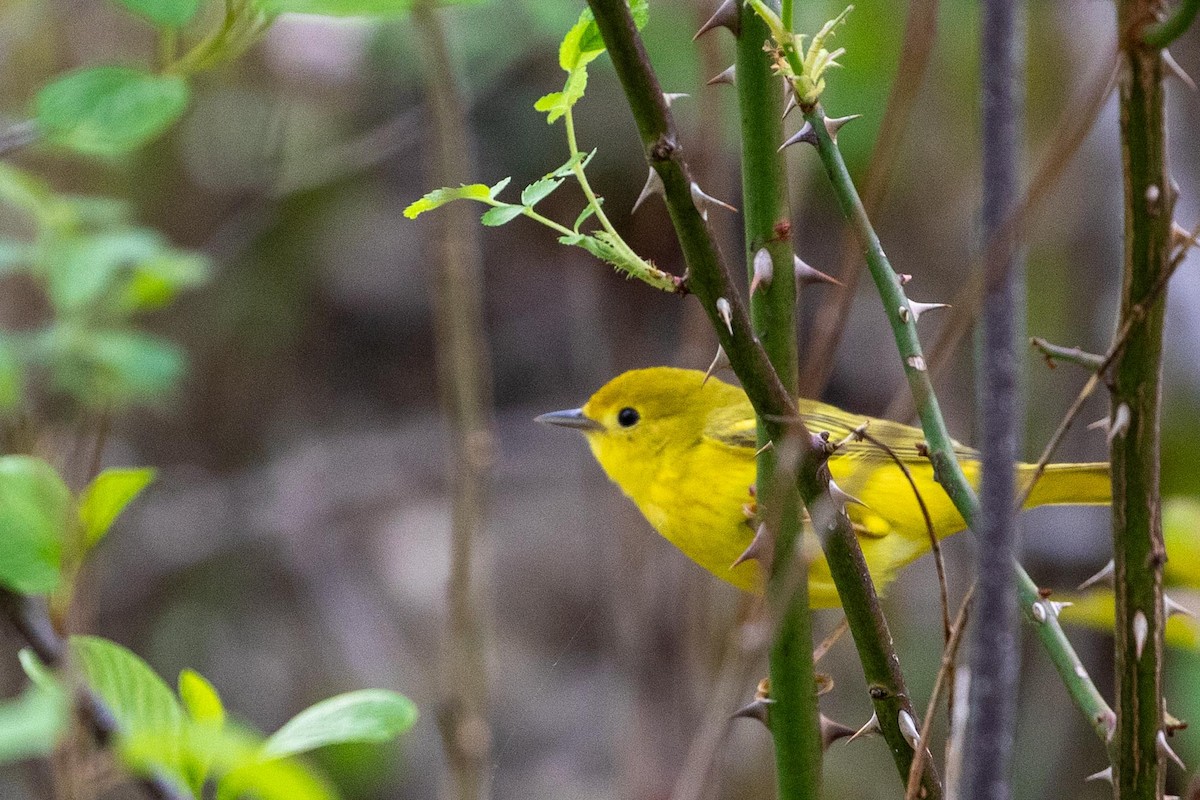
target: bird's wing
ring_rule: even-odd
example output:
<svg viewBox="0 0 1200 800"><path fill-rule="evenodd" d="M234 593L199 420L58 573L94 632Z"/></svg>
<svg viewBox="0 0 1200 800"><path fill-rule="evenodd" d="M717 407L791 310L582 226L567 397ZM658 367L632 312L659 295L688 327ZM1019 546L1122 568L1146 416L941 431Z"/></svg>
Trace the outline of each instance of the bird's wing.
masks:
<svg viewBox="0 0 1200 800"><path fill-rule="evenodd" d="M750 403L746 402L714 408L708 415L703 433L704 438L728 447L753 451L757 449L757 428L756 417Z"/></svg>

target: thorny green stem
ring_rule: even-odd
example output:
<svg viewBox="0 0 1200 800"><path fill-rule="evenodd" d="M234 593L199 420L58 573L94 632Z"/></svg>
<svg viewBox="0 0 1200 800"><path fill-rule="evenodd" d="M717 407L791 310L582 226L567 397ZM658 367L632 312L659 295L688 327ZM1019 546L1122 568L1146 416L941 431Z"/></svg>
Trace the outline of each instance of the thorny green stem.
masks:
<svg viewBox="0 0 1200 800"><path fill-rule="evenodd" d="M1142 40L1147 47L1156 48L1165 48L1180 36L1187 31L1200 11L1200 0L1182 0L1166 19L1146 27L1143 33Z"/></svg>
<svg viewBox="0 0 1200 800"><path fill-rule="evenodd" d="M632 112L649 162L662 179L667 206L688 267L688 287L701 303L759 418L766 421L773 442L795 442L800 449L797 471L799 491L823 544L855 639L884 736L905 777L913 752L899 729L899 711L915 716L874 588L841 499L832 496L823 446L818 446L796 412L795 404L753 331L730 274L701 215L692 200L690 177L667 105L625 0L588 0ZM716 304L722 298L730 304L728 327ZM936 777L928 783L932 797L941 796Z"/></svg>
<svg viewBox="0 0 1200 800"><path fill-rule="evenodd" d="M436 353L440 394L449 429L449 465L452 503L450 572L446 588L448 614L443 646L438 719L447 759L448 780L440 795L448 800L484 800L489 796L488 775L490 732L487 720L487 672L485 654L485 618L478 606L474 565L478 542L485 533L487 495L494 438L490 411L491 379L487 364L487 340L483 330L482 263L478 231L469 205L455 204L437 218L434 237ZM431 112L435 153L431 164L439 186L466 183L472 171L466 109L442 19L433 2L418 2L413 9L413 22L423 52L426 93Z"/></svg>
<svg viewBox="0 0 1200 800"><path fill-rule="evenodd" d="M742 139L742 168L746 266L752 280L758 251L769 253L772 278L762 281L750 298L751 320L778 375L793 396L797 390L798 345L794 336L796 293L785 166L775 143L782 134L781 97L762 43L770 36L766 25L751 11L743 6L735 59ZM822 756L806 569L787 570L803 529L795 478L774 448L764 447L772 438L766 424L758 420L757 498L761 508L772 511L761 516L774 535L775 549L767 591L773 603L782 610L779 628L770 649L770 721L775 750L777 797L783 800L818 797L820 791Z"/></svg>
<svg viewBox="0 0 1200 800"><path fill-rule="evenodd" d="M1122 800L1161 798L1166 774L1164 757L1157 744L1163 728L1162 676L1164 615L1162 584L1166 553L1162 535L1160 486L1160 429L1163 319L1166 291L1143 305L1162 277L1169 274L1171 258L1171 225L1176 196L1167 169L1162 55L1158 47L1144 45L1139 32L1157 5L1149 0L1123 0L1118 3L1118 35L1126 66L1119 84L1120 118L1125 200L1125 237L1121 321L1140 316L1112 367L1110 434L1113 489L1113 535L1116 603L1115 670L1117 717L1113 765L1116 796Z"/></svg>
<svg viewBox="0 0 1200 800"><path fill-rule="evenodd" d="M880 294L900 355L927 442L936 477L968 525L972 526L978 516L978 500L958 461L927 372L912 313L898 276L891 266L867 217L840 152L826 128L824 111L819 104L805 111L805 118L812 126L817 139L817 149L844 214L858 236L870 272ZM1041 602L1039 588L1018 563L1016 567L1019 604L1026 619L1033 623L1037 635L1074 702L1088 718L1093 729L1104 743L1109 741L1115 716L1086 671L1053 613L1038 614L1034 607ZM903 315L899 313L902 307L909 310Z"/></svg>

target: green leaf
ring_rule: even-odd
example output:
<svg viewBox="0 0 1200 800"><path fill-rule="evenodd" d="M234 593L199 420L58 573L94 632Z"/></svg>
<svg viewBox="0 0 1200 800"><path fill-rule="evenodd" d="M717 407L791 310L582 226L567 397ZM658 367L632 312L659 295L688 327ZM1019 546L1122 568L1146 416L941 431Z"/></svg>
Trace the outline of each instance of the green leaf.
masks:
<svg viewBox="0 0 1200 800"><path fill-rule="evenodd" d="M596 207L589 203L580 213L573 225L573 230L578 234L581 225L596 212ZM603 198L598 198L599 202L603 202Z"/></svg>
<svg viewBox="0 0 1200 800"><path fill-rule="evenodd" d="M408 206L403 213L406 218L414 219L423 213L437 208L458 199L467 199L485 201L492 197L489 187L483 184L463 185L456 189L447 187L434 190Z"/></svg>
<svg viewBox="0 0 1200 800"><path fill-rule="evenodd" d="M595 147L590 153L577 153L561 166L545 177L568 177L572 175L576 166L578 166L585 169L597 152Z"/></svg>
<svg viewBox="0 0 1200 800"><path fill-rule="evenodd" d="M210 275L210 264L204 255L189 251L168 249L137 265L119 294L118 305L122 310L137 311L153 310L165 306L177 297L180 291L203 284Z"/></svg>
<svg viewBox="0 0 1200 800"><path fill-rule="evenodd" d="M0 202L25 212L41 223L52 215L56 202L54 194L45 182L27 173L0 162Z"/></svg>
<svg viewBox="0 0 1200 800"><path fill-rule="evenodd" d="M264 747L264 755L275 758L304 753L327 745L352 742L386 742L404 733L414 725L418 715L416 707L409 699L397 693L379 689L369 689L342 694L320 702L299 713L268 739Z"/></svg>
<svg viewBox="0 0 1200 800"><path fill-rule="evenodd" d="M138 496L155 478L155 470L148 468L129 469L115 468L103 470L87 487L80 498L79 515L83 528L83 541L85 549L89 549L99 542L108 532L115 520L128 504Z"/></svg>
<svg viewBox="0 0 1200 800"><path fill-rule="evenodd" d="M492 186L488 190L488 198L491 200L496 200L499 194L508 186L511 181L511 177L505 177Z"/></svg>
<svg viewBox="0 0 1200 800"><path fill-rule="evenodd" d="M171 75L158 75L135 69L116 66L102 66L68 73L40 90L34 99L34 117L48 141L85 155L112 156L131 152L160 135L183 115L189 100L189 87L183 78Z"/></svg>
<svg viewBox="0 0 1200 800"><path fill-rule="evenodd" d="M563 183L563 179L542 178L526 187L522 192L521 197L521 203L526 207L531 208L554 191Z"/></svg>
<svg viewBox="0 0 1200 800"><path fill-rule="evenodd" d="M481 220L482 224L489 226L500 226L506 224L520 215L525 211L525 207L518 205L505 205L491 208L482 215Z"/></svg>
<svg viewBox="0 0 1200 800"><path fill-rule="evenodd" d="M156 400L172 390L184 372L184 359L181 351L169 343L154 337L125 330L100 330L63 325L49 331L52 351L50 358L57 387L88 405L103 406Z"/></svg>
<svg viewBox="0 0 1200 800"><path fill-rule="evenodd" d="M223 704L217 691L210 682L196 671L184 668L179 677L179 694L183 702L184 707L192 721L200 724L221 726L225 722L226 714Z"/></svg>
<svg viewBox="0 0 1200 800"><path fill-rule="evenodd" d="M67 729L69 718L69 699L66 693L58 689L46 690L33 686L26 690L19 698L0 703L0 763L4 763L49 754Z"/></svg>
<svg viewBox="0 0 1200 800"><path fill-rule="evenodd" d="M30 456L13 455L0 457L0 576L0 584L24 594L38 595L51 593L59 583L63 539L67 529L71 502L70 492L58 473L45 461Z"/></svg>
<svg viewBox="0 0 1200 800"><path fill-rule="evenodd" d="M200 6L199 0L115 0L122 6L158 27L172 29L180 28L194 17Z"/></svg>
<svg viewBox="0 0 1200 800"><path fill-rule="evenodd" d="M69 641L71 653L87 685L102 699L112 712L119 728L121 739L138 741L153 739L161 743L161 750L150 763L140 763L139 766L157 766L172 774L179 774L181 765L180 749L184 722L183 711L169 687L144 661L130 650L108 640L89 636L73 636Z"/></svg>
<svg viewBox="0 0 1200 800"><path fill-rule="evenodd" d="M162 235L150 229L136 228L90 235L61 237L49 244L44 252L44 257L49 297L57 310L69 312L93 305L110 291L122 270L132 270L134 266L155 258L167 247Z"/></svg>

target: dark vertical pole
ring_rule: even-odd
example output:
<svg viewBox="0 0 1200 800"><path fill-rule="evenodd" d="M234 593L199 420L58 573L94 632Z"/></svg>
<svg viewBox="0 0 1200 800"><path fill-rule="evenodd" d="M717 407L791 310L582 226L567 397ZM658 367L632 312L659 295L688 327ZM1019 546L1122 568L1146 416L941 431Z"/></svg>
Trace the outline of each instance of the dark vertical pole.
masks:
<svg viewBox="0 0 1200 800"><path fill-rule="evenodd" d="M971 635L969 716L964 748L964 796L977 800L1007 800L1012 797L1011 771L1015 731L1018 617L1016 579L1012 566L1016 554L1015 467L1020 426L1019 388L1016 341L1023 298L1019 256L1013 247L985 282L978 370L982 436L981 535L977 554L977 590ZM1013 208L1018 192L1023 67L1020 25L1017 0L983 0L982 46L983 184L982 215L985 243L999 231Z"/></svg>

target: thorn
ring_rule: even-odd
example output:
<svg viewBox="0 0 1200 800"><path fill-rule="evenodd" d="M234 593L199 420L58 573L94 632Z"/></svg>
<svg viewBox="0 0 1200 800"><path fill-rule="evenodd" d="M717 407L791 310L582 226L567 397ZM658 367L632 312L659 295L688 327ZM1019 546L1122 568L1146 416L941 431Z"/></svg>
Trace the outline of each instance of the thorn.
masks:
<svg viewBox="0 0 1200 800"><path fill-rule="evenodd" d="M1115 734L1117 722L1115 713L1111 710L1106 710L1097 715L1097 720L1103 724L1106 732L1105 740L1106 744L1111 742Z"/></svg>
<svg viewBox="0 0 1200 800"><path fill-rule="evenodd" d="M901 286L905 286L912 280L913 276L911 274L901 273L898 276L899 282Z"/></svg>
<svg viewBox="0 0 1200 800"><path fill-rule="evenodd" d="M878 719L877 714L873 712L871 718L852 735L847 740L848 744L854 740L881 732L881 728Z"/></svg>
<svg viewBox="0 0 1200 800"><path fill-rule="evenodd" d="M816 147L818 142L815 132L811 124L806 121L799 131L784 141L777 150L779 153L787 147L800 142L804 142Z"/></svg>
<svg viewBox="0 0 1200 800"><path fill-rule="evenodd" d="M855 504L867 508L864 502L842 490L831 477L828 482L828 490L830 495L841 511L845 512L845 506L849 504Z"/></svg>
<svg viewBox="0 0 1200 800"><path fill-rule="evenodd" d="M1039 623L1045 623L1048 619L1052 617L1057 619L1064 608L1072 606L1071 602L1062 602L1054 601L1044 598L1033 603L1031 609L1031 613L1034 619Z"/></svg>
<svg viewBox="0 0 1200 800"><path fill-rule="evenodd" d="M920 735L917 729L914 718L908 711L901 709L898 714L898 724L901 732L915 752L920 744Z"/></svg>
<svg viewBox="0 0 1200 800"><path fill-rule="evenodd" d="M1140 660L1145 646L1148 634L1148 621L1146 615L1139 609L1135 614L1132 623L1132 630L1135 642L1135 650L1137 659Z"/></svg>
<svg viewBox="0 0 1200 800"><path fill-rule="evenodd" d="M749 291L752 296L760 286L769 287L773 279L773 262L769 251L764 247L757 251L753 259L753 277L751 281Z"/></svg>
<svg viewBox="0 0 1200 800"><path fill-rule="evenodd" d="M1176 615L1182 615L1195 618L1196 614L1190 609L1182 605L1165 594L1163 596L1164 610L1166 618Z"/></svg>
<svg viewBox="0 0 1200 800"><path fill-rule="evenodd" d="M1165 731L1159 730L1157 737L1157 741L1158 749L1181 769L1186 771L1186 766L1180 757L1176 754L1167 741Z"/></svg>
<svg viewBox="0 0 1200 800"><path fill-rule="evenodd" d="M693 38L693 42L703 35L719 27L726 27L736 36L740 35L740 18L737 0L724 0L713 15L702 25Z"/></svg>
<svg viewBox="0 0 1200 800"><path fill-rule="evenodd" d="M908 305L913 315L914 321L918 321L923 314L929 311L946 308L950 308L950 304L940 303L925 303L909 300Z"/></svg>
<svg viewBox="0 0 1200 800"><path fill-rule="evenodd" d="M826 129L836 144L838 133L843 126L852 121L862 116L858 114L837 118L824 117L824 122Z"/></svg>
<svg viewBox="0 0 1200 800"><path fill-rule="evenodd" d="M769 699L757 698L736 711L732 714L732 718L745 718L758 720L760 722L770 730L769 707L772 701Z"/></svg>
<svg viewBox="0 0 1200 800"><path fill-rule="evenodd" d="M766 573L770 572L773 543L772 538L765 524L760 523L751 542L730 566L731 570L751 560L757 560Z"/></svg>
<svg viewBox="0 0 1200 800"><path fill-rule="evenodd" d="M814 268L802 260L798 255L794 255L793 263L794 263L795 280L797 285L803 285L817 283L826 283L839 286L843 286L842 282L825 273Z"/></svg>
<svg viewBox="0 0 1200 800"><path fill-rule="evenodd" d="M1095 585L1104 582L1111 582L1115 574L1115 561L1111 559L1105 566L1078 586L1076 591L1082 591Z"/></svg>
<svg viewBox="0 0 1200 800"><path fill-rule="evenodd" d="M1105 417L1088 424L1086 427L1087 430L1102 430L1107 434L1109 426L1109 421L1107 417Z"/></svg>
<svg viewBox="0 0 1200 800"><path fill-rule="evenodd" d="M924 359L921 355L914 355L907 358L906 362L909 367L917 371L926 371L926 363Z"/></svg>
<svg viewBox="0 0 1200 800"><path fill-rule="evenodd" d="M692 182L690 187L693 203L702 217L706 222L708 218L708 208L712 205L717 205L736 213L738 209L731 205L704 193L696 182Z"/></svg>
<svg viewBox="0 0 1200 800"><path fill-rule="evenodd" d="M794 93L789 93L782 116L782 119L786 119L791 112L798 107L798 104Z"/></svg>
<svg viewBox="0 0 1200 800"><path fill-rule="evenodd" d="M1187 722L1172 715L1164 709L1164 728L1169 735L1173 735L1176 731L1185 730L1188 726Z"/></svg>
<svg viewBox="0 0 1200 800"><path fill-rule="evenodd" d="M651 166L645 185L632 207L631 214L636 213L640 206L652 195L657 194L661 196L665 196L665 187L661 177L657 171Z"/></svg>
<svg viewBox="0 0 1200 800"><path fill-rule="evenodd" d="M1098 772L1092 774L1084 778L1085 782L1102 780L1111 783L1113 782L1113 769L1111 765L1110 766Z"/></svg>
<svg viewBox="0 0 1200 800"><path fill-rule="evenodd" d="M719 315L724 322L730 335L732 336L732 315L730 303L727 298L721 297L716 300L716 309Z"/></svg>
<svg viewBox="0 0 1200 800"><path fill-rule="evenodd" d="M702 383L702 387L706 384L709 379L716 370L727 368L730 364L728 357L723 348L718 344L717 352L705 373Z"/></svg>
<svg viewBox="0 0 1200 800"><path fill-rule="evenodd" d="M840 739L855 735L854 729L850 728L827 717L823 714L819 714L819 720L823 750L828 748L835 742Z"/></svg>
<svg viewBox="0 0 1200 800"><path fill-rule="evenodd" d="M755 451L755 458L763 453L773 449L774 447L773 441L768 440L762 447Z"/></svg>
<svg viewBox="0 0 1200 800"><path fill-rule="evenodd" d="M1116 410L1113 419L1108 428L1107 440L1111 445L1116 436L1125 434L1129 427L1131 416L1131 412L1129 406L1125 403L1121 403Z"/></svg>
<svg viewBox="0 0 1200 800"><path fill-rule="evenodd" d="M691 94L685 93L663 93L664 100L668 108L672 107L673 102L679 99L689 98Z"/></svg>
<svg viewBox="0 0 1200 800"><path fill-rule="evenodd" d="M1187 72L1181 67L1168 50L1164 48L1161 52L1163 62L1169 71L1192 91L1197 91L1197 85Z"/></svg>
<svg viewBox="0 0 1200 800"><path fill-rule="evenodd" d="M1173 220L1171 230L1172 248L1187 248L1200 245L1200 240L1199 242L1192 232L1184 228L1177 222Z"/></svg>
<svg viewBox="0 0 1200 800"><path fill-rule="evenodd" d="M705 85L712 86L722 84L735 85L735 65L732 65L707 81Z"/></svg>

